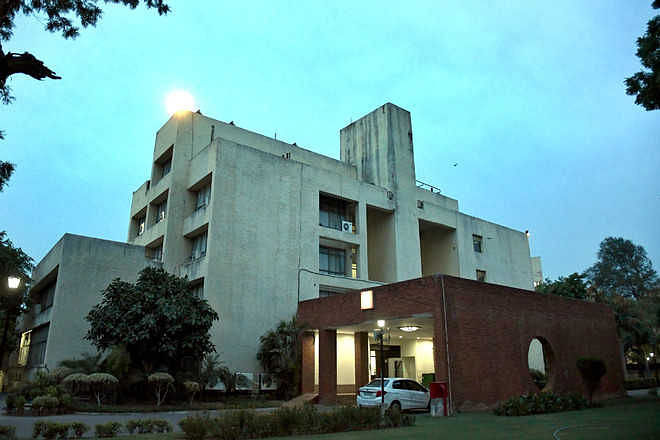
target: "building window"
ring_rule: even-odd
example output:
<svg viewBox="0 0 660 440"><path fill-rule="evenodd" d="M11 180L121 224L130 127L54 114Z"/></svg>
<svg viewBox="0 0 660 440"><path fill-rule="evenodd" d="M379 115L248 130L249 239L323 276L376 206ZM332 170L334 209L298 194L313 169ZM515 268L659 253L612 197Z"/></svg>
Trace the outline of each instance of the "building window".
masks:
<svg viewBox="0 0 660 440"><path fill-rule="evenodd" d="M27 366L31 367L42 366L45 362L45 356L48 334L49 328L49 324L32 330L30 340L27 358Z"/></svg>
<svg viewBox="0 0 660 440"><path fill-rule="evenodd" d="M161 178L165 177L171 170L171 164L172 166L171 158L162 163L161 168Z"/></svg>
<svg viewBox="0 0 660 440"><path fill-rule="evenodd" d="M486 280L486 271L477 269L476 272L476 280L481 282L485 282Z"/></svg>
<svg viewBox="0 0 660 440"><path fill-rule="evenodd" d="M155 247L151 247L147 248L148 258L149 258L155 261L162 261L163 251L163 245L161 244Z"/></svg>
<svg viewBox="0 0 660 440"><path fill-rule="evenodd" d="M345 275L345 265L346 261L345 250L320 246L319 253L319 269L321 273L340 275Z"/></svg>
<svg viewBox="0 0 660 440"><path fill-rule="evenodd" d="M201 189L197 193L195 211L205 208L208 204L210 199L210 192L211 188L209 184Z"/></svg>
<svg viewBox="0 0 660 440"><path fill-rule="evenodd" d="M342 230L342 222L346 221L354 223L353 218L352 211L354 204L341 199L326 196L321 193L319 200L319 224L322 226L338 230ZM355 232L352 230L348 230L344 232Z"/></svg>
<svg viewBox="0 0 660 440"><path fill-rule="evenodd" d="M40 306L40 311L43 312L53 306L55 292L56 288L56 281L54 281L48 285L38 293L39 302Z"/></svg>
<svg viewBox="0 0 660 440"><path fill-rule="evenodd" d="M156 205L156 216L154 222L155 223L157 223L165 219L167 207L167 200L165 200Z"/></svg>
<svg viewBox="0 0 660 440"><path fill-rule="evenodd" d="M482 253L482 246L483 240L482 236L472 234L473 240L473 247L475 252Z"/></svg>
<svg viewBox="0 0 660 440"><path fill-rule="evenodd" d="M137 236L139 236L143 234L145 230L146 218L146 216L142 216L136 219L137 229Z"/></svg>
<svg viewBox="0 0 660 440"><path fill-rule="evenodd" d="M27 366L30 344L32 330L22 333L21 338L19 349L17 364L20 366Z"/></svg>
<svg viewBox="0 0 660 440"><path fill-rule="evenodd" d="M191 255L191 260L195 260L202 257L206 256L207 241L207 237L208 233L206 230L204 233L197 236L193 238L192 250Z"/></svg>
<svg viewBox="0 0 660 440"><path fill-rule="evenodd" d="M198 298L203 298L204 296L204 283L202 282L191 287L191 291L192 295Z"/></svg>

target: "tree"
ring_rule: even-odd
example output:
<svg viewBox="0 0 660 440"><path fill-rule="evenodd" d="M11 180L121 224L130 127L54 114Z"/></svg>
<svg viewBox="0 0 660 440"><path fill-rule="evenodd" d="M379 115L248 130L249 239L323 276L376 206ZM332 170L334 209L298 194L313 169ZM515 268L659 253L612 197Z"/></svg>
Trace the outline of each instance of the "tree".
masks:
<svg viewBox="0 0 660 440"><path fill-rule="evenodd" d="M45 19L45 30L52 32L60 32L64 38L75 38L79 35L80 27L95 26L102 15L102 8L98 6L99 0L1 0L0 5L0 99L5 105L12 102L11 88L7 84L7 79L13 75L24 74L38 80L47 79L61 79L40 60L28 52L19 53L5 52L2 46L2 42L9 41L13 34L16 16L20 14ZM166 14L171 10L164 0L143 0L147 8L155 8L160 15ZM140 0L103 0L104 3L122 4L133 9L140 4Z"/></svg>
<svg viewBox="0 0 660 440"><path fill-rule="evenodd" d="M642 106L648 111L660 109L660 55L660 15L657 15L647 23L647 29L645 34L637 39L637 50L636 55L640 60L643 67L648 70L643 69L625 80L626 92L629 95L636 95L635 103ZM655 0L651 6L655 9L660 8L660 0Z"/></svg>
<svg viewBox="0 0 660 440"><path fill-rule="evenodd" d="M29 302L28 290L33 260L22 249L15 247L3 230L0 234L0 332L0 368L6 353L14 351L18 344L18 338L14 330L16 326L16 319L29 308ZM10 275L20 279L19 289L10 289L7 282Z"/></svg>
<svg viewBox="0 0 660 440"><path fill-rule="evenodd" d="M302 355L301 344L301 335L306 327L297 322L295 316L289 321L281 321L274 330L270 330L260 337L260 346L257 354L257 358L266 372L274 375L277 381L277 392L280 397L287 399L299 394Z"/></svg>
<svg viewBox="0 0 660 440"><path fill-rule="evenodd" d="M226 392L233 392L235 387L235 376L224 363L217 354L207 354L201 363L197 377L202 392L211 387L214 387L218 382L222 382L224 384Z"/></svg>
<svg viewBox="0 0 660 440"><path fill-rule="evenodd" d="M173 373L180 369L182 358L202 359L206 354L216 351L210 339L209 331L214 321L219 320L218 315L209 305L207 301L192 294L189 281L169 274L162 269L148 267L141 271L135 284L115 279L103 292L102 301L91 310L86 318L90 326L85 338L91 341L100 351L116 345L123 345L130 355L131 360L142 367L145 373L150 374L156 367L166 369Z"/></svg>
<svg viewBox="0 0 660 440"><path fill-rule="evenodd" d="M584 300L588 298L587 287L584 274L573 273L567 277L560 276L556 281L553 281L548 278L537 286L535 290L540 293L557 295L572 298Z"/></svg>
<svg viewBox="0 0 660 440"><path fill-rule="evenodd" d="M658 277L644 248L622 238L607 237L601 242L598 254L598 261L585 272L586 277L593 287L608 297L620 296L624 298L630 298L639 299L647 296L658 287Z"/></svg>

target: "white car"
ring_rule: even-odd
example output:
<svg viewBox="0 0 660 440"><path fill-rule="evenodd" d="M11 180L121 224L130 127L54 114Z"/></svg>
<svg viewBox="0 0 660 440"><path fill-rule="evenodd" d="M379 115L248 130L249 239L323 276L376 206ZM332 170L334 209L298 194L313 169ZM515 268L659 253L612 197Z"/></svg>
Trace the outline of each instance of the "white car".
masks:
<svg viewBox="0 0 660 440"><path fill-rule="evenodd" d="M405 378L384 378L384 404L386 408L396 407L400 410L415 409L423 409L428 408L430 400L430 394L428 390L416 381ZM357 403L358 407L380 407L381 403L381 379L375 379L368 384L360 388L357 397Z"/></svg>

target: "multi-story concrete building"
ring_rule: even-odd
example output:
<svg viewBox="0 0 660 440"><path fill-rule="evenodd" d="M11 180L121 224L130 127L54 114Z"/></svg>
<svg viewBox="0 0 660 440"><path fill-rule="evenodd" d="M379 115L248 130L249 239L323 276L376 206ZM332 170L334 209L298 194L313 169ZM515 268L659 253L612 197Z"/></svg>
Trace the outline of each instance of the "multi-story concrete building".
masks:
<svg viewBox="0 0 660 440"><path fill-rule="evenodd" d="M456 200L442 195L437 188L416 181L410 112L388 103L340 130L341 161L195 113L176 114L157 132L150 178L133 193L127 242L145 247L148 258L161 262L167 271L190 278L221 318L212 330L212 340L230 367L242 371L259 371L256 355L259 337L281 320L292 318L300 301L440 273L531 290L533 277L527 234L461 213ZM352 336L337 341L350 349ZM350 383L351 362L346 363L346 383Z"/></svg>

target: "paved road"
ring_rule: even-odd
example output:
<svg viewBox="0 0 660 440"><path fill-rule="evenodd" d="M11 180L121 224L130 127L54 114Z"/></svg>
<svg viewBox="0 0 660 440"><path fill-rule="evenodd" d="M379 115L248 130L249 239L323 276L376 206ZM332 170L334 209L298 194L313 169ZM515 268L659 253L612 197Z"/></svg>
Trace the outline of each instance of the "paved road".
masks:
<svg viewBox="0 0 660 440"><path fill-rule="evenodd" d="M175 432L181 431L178 422L182 419L189 415L203 413L203 411L177 411L175 412L130 413L111 414L107 413L80 413L38 417L24 416L20 417L14 416L0 415L0 425L7 425L16 426L16 434L18 438L30 438L32 434L32 430L34 422L39 420L59 422L82 422L91 427L85 436L90 437L94 437L94 425L114 421L124 423L129 420L134 419L147 419L151 418L168 420L171 423ZM222 413L231 410L223 410L219 411L209 411L209 416L216 416ZM255 411L266 412L274 410L276 408L262 408Z"/></svg>

